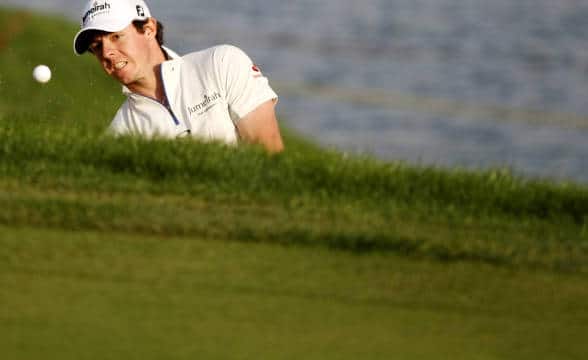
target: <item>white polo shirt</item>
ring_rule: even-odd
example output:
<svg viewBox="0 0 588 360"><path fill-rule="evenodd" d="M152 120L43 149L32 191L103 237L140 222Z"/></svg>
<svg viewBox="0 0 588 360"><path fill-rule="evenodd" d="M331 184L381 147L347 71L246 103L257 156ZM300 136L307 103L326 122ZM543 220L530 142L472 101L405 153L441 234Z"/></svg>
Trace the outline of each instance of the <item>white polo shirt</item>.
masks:
<svg viewBox="0 0 588 360"><path fill-rule="evenodd" d="M180 57L171 50L163 48L171 59L161 64L161 71L168 107L154 99L131 92L128 88L123 87L123 92L127 97L115 116L109 128L109 133L116 135L134 134L149 138L156 137L172 138L186 136L191 136L206 140L216 140L231 144L239 141L235 124L243 117L260 105L269 100L278 98L259 69L243 51L231 45L221 45Z"/></svg>

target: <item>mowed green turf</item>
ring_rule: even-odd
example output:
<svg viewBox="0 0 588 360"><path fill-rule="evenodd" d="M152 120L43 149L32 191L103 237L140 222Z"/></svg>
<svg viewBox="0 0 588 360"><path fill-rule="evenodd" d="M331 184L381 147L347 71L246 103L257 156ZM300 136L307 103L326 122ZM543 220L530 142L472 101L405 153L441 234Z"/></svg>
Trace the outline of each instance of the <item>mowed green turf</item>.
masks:
<svg viewBox="0 0 588 360"><path fill-rule="evenodd" d="M584 278L543 272L514 271L477 264L415 261L396 256L373 254L361 256L330 250L178 237L136 236L126 234L1 228L0 232L2 268L0 283L3 294L0 312L0 346L7 359L57 358L62 359L191 359L195 358L242 359L260 358L281 359L391 359L582 359L588 350L586 343L588 312L585 303L588 293Z"/></svg>
<svg viewBox="0 0 588 360"><path fill-rule="evenodd" d="M326 151L286 131L286 153L272 157L253 147L234 148L191 141L147 141L129 138L113 139L101 135L122 99L119 86L102 74L94 58L73 56L70 43L77 27L63 20L3 9L0 13L0 210L0 348L3 359L63 358L80 359L158 358L185 359L315 358L320 359L585 359L588 349L584 339L588 331L588 190L585 185L523 179L501 169L477 173L388 163ZM32 68L42 62L53 68L54 79L41 86L31 79Z"/></svg>

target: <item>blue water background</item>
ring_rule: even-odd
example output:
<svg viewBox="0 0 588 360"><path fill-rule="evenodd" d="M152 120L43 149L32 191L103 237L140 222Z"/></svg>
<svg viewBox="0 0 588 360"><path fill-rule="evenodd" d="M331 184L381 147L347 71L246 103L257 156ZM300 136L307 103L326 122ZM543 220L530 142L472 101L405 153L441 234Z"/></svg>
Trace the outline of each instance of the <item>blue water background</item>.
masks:
<svg viewBox="0 0 588 360"><path fill-rule="evenodd" d="M241 46L261 67L280 96L278 111L285 125L328 145L345 151L368 153L390 161L401 160L411 163L466 168L508 167L519 175L588 182L588 1L584 0L353 0L246 1L222 0L211 2L148 0L154 15L166 25L167 45L182 53L225 42ZM25 3L30 8L62 14L76 21L84 2L67 0L32 0ZM22 1L0 0L0 4L23 5Z"/></svg>

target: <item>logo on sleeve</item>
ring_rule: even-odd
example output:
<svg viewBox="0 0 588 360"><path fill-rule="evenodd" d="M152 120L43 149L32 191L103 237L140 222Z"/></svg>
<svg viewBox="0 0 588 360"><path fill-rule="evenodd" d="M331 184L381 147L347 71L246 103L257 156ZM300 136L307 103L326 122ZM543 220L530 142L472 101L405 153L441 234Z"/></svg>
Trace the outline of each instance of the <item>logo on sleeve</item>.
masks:
<svg viewBox="0 0 588 360"><path fill-rule="evenodd" d="M263 76L261 70L259 66L255 64L253 64L251 68L252 72L252 76L255 78Z"/></svg>

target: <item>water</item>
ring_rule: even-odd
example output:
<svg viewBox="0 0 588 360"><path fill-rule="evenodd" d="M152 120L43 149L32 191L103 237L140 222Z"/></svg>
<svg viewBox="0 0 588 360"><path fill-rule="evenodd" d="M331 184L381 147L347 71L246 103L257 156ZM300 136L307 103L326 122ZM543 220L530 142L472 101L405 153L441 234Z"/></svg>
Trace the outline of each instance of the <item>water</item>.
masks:
<svg viewBox="0 0 588 360"><path fill-rule="evenodd" d="M519 174L588 182L588 36L588 0L365 0L360 2L348 0L250 1L219 0L198 5L188 0L163 1L148 1L153 13L166 25L167 44L181 53L221 43L232 43L245 49L263 69L280 95L278 111L285 124L325 144L346 150L371 153L385 159L463 168L509 167ZM28 0L27 7L59 13L76 20L85 2L68 0ZM0 4L17 4L21 1L0 0Z"/></svg>

